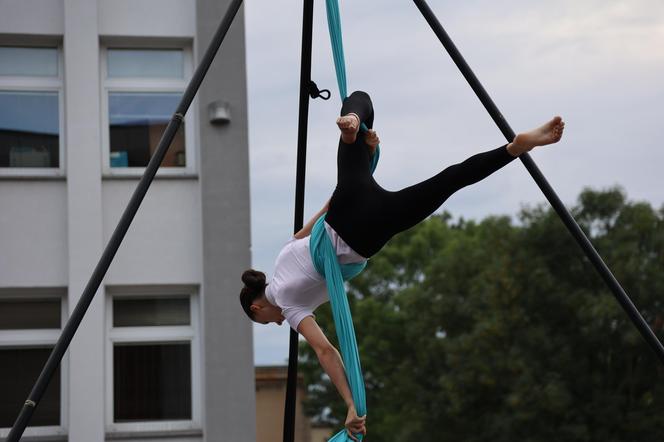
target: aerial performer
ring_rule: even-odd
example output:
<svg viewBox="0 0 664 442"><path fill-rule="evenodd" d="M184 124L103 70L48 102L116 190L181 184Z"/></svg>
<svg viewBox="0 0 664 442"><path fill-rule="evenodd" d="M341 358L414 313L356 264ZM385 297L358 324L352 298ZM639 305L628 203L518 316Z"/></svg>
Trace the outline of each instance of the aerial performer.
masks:
<svg viewBox="0 0 664 442"><path fill-rule="evenodd" d="M374 179L370 169L371 159L380 141L376 132L372 129L374 116L371 99L366 92L356 91L344 100L340 116L336 122L341 132L337 158L337 185L331 197L322 209L284 245L276 260L273 277L268 284L265 273L255 270L246 270L241 277L245 285L240 294L241 305L251 320L263 324L288 322L290 326L304 337L314 350L322 367L332 381L348 408L345 426L350 439L357 440L353 435L367 433L366 416L358 416L339 352L328 340L316 322L314 312L317 307L329 301L325 280L315 269L310 252L309 236L316 221L325 214L325 229L334 247L339 263L362 263L375 255L393 236L414 226L425 219L441 206L457 190L482 180L524 153L536 147L556 143L561 139L565 123L557 116L538 128L517 135L511 143L474 155L462 162L448 167L429 179L398 191L386 191ZM363 122L369 130L359 133Z"/></svg>

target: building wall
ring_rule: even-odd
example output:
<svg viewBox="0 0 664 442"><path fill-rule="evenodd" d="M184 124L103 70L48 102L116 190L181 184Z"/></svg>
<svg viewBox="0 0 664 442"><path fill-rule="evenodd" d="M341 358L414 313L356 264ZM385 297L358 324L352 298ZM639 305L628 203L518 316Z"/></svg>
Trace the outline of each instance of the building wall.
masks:
<svg viewBox="0 0 664 442"><path fill-rule="evenodd" d="M196 0L98 0L99 10L99 34L106 36L126 36L168 38L193 38L197 35L196 14ZM151 17L147 21L146 17Z"/></svg>
<svg viewBox="0 0 664 442"><path fill-rule="evenodd" d="M256 425L257 431L256 442L270 442L282 439L285 398L286 394L287 366L263 366L256 368ZM301 378L298 382L295 424L295 442L326 442L334 429L327 427L316 427L312 426L309 418L305 416L303 409L303 401L306 396L306 390Z"/></svg>
<svg viewBox="0 0 664 442"><path fill-rule="evenodd" d="M241 9L188 115L193 115L192 164L184 174L157 175L63 361L61 427L50 440L85 442L120 438L124 440L215 441L255 441L255 407L251 324L242 317L237 297L240 271L250 265L249 179L244 31L244 17ZM26 0L2 2L0 17L0 46L59 45L62 56L63 136L60 148L64 153L62 171L46 176L0 176L0 295L66 288L64 304L71 313L140 178L136 176L111 176L104 168L103 134L104 130L102 51L104 46L156 47L173 44L189 48L194 70L229 2L213 0ZM195 397L200 420L187 429L135 428L129 431L114 431L107 373L112 352L108 334L110 298L119 293L177 292L181 290L196 296L197 360L192 366L201 381ZM229 124L215 127L207 119L207 105L217 99L230 103L232 116Z"/></svg>
<svg viewBox="0 0 664 442"><path fill-rule="evenodd" d="M41 286L66 286L68 278L67 241L67 199L65 181L0 181L0 282L4 287ZM38 251L33 244L39 244Z"/></svg>
<svg viewBox="0 0 664 442"><path fill-rule="evenodd" d="M202 279L202 219L200 185L197 179L182 179L180 180L157 180L151 187L111 267L105 280L107 285L137 284L168 284L199 283ZM136 185L135 180L106 180L102 188L104 241L108 241Z"/></svg>
<svg viewBox="0 0 664 442"><path fill-rule="evenodd" d="M250 267L250 213L247 100L244 25L244 10L242 6L237 14L199 92L198 110L200 117L200 162L203 223L202 227L203 239L203 312L205 352L205 382L207 389L205 400L206 419L205 433L207 441L252 441L256 439L254 423L255 412L252 325L243 314L238 301L241 271ZM228 7L229 0L198 0L196 17L198 34L195 50L201 58ZM207 106L214 101L225 101L230 107L230 123L223 125L212 125L207 120Z"/></svg>
<svg viewBox="0 0 664 442"><path fill-rule="evenodd" d="M64 0L23 0L21 1L3 1L2 6L2 13L0 16L0 28L3 34L16 35L23 37L38 36L62 36L64 33ZM38 15L34 11L39 11Z"/></svg>

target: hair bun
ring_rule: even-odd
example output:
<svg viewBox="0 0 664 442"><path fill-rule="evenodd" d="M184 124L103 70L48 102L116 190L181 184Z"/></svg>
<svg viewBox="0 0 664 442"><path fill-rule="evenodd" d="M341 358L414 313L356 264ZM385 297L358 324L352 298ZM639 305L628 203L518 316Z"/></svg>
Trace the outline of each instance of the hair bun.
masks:
<svg viewBox="0 0 664 442"><path fill-rule="evenodd" d="M251 269L244 271L241 278L244 284L249 288L253 290L263 290L266 285L266 276L263 272Z"/></svg>

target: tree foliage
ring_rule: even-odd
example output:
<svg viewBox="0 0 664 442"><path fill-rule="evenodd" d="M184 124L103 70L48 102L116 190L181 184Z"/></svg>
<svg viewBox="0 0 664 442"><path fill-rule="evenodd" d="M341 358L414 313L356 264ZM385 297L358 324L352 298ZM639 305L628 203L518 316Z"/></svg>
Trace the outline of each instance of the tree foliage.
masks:
<svg viewBox="0 0 664 442"><path fill-rule="evenodd" d="M369 441L450 441L660 441L664 439L664 369L551 208L540 206L521 210L516 224L507 217L489 217L479 222L452 219L449 214L435 216L395 238L370 262L366 271L349 284L349 294L367 388ZM583 190L572 213L659 338L664 338L664 208L657 211L646 203L628 201L623 190L616 188L603 191ZM301 366L311 390L305 412L339 425L347 411L307 345L302 344ZM317 320L333 342L337 342L328 306L317 311Z"/></svg>

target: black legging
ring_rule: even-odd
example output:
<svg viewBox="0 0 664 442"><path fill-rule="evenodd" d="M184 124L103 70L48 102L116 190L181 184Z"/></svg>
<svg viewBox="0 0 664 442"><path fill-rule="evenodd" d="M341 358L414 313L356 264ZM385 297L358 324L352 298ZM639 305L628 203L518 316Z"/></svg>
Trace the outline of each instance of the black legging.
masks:
<svg viewBox="0 0 664 442"><path fill-rule="evenodd" d="M448 167L436 175L422 182L395 192L383 189L373 178L370 171L370 148L364 141L364 136L359 134L354 144L339 143L337 162L338 171L337 186L332 196L326 220L329 224L351 248L364 257L369 258L380 250L392 236L417 224L433 213L448 198L459 189L482 180L514 159L508 152L505 145L492 150L474 155L462 162ZM341 115L355 112L370 129L373 124L374 113L370 97L364 92L356 91L343 101Z"/></svg>

